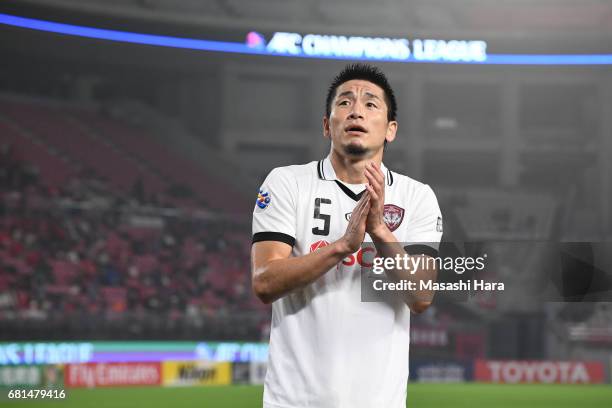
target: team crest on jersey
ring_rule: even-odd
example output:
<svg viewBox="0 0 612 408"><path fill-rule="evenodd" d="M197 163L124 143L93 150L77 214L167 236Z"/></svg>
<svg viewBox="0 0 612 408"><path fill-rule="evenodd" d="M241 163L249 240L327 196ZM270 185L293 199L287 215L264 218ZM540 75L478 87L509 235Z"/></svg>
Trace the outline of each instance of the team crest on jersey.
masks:
<svg viewBox="0 0 612 408"><path fill-rule="evenodd" d="M403 221L404 213L404 209L400 207L393 204L385 204L384 207L383 219L390 231L395 231Z"/></svg>
<svg viewBox="0 0 612 408"><path fill-rule="evenodd" d="M269 204L271 200L271 198L270 193L264 190L265 189L260 189L258 193L258 196L256 201L256 205L261 209L266 209Z"/></svg>
<svg viewBox="0 0 612 408"><path fill-rule="evenodd" d="M319 249L328 245L330 243L324 240L320 240L310 245L310 252L313 252Z"/></svg>

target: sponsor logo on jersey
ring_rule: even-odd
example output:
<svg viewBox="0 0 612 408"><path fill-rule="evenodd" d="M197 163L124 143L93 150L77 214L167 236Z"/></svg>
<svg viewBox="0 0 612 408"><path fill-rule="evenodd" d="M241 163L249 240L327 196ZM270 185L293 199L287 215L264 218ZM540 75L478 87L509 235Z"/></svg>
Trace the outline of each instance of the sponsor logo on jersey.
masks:
<svg viewBox="0 0 612 408"><path fill-rule="evenodd" d="M360 265L362 267L371 268L373 265L373 260L376 255L376 249L372 246L361 247L356 253L349 255L343 259L342 264L346 266L352 266L356 264Z"/></svg>
<svg viewBox="0 0 612 408"><path fill-rule="evenodd" d="M400 207L393 204L385 204L384 207L383 219L390 231L395 231L399 226L402 222L404 217L404 209Z"/></svg>
<svg viewBox="0 0 612 408"><path fill-rule="evenodd" d="M258 193L258 196L256 202L257 206L261 209L265 209L269 204L271 200L271 198L270 193L262 189L260 189Z"/></svg>
<svg viewBox="0 0 612 408"><path fill-rule="evenodd" d="M443 222L442 217L439 216L437 219L436 230L438 232L443 232Z"/></svg>
<svg viewBox="0 0 612 408"><path fill-rule="evenodd" d="M310 245L310 252L313 252L319 249L328 245L329 245L329 242L324 240L319 240Z"/></svg>

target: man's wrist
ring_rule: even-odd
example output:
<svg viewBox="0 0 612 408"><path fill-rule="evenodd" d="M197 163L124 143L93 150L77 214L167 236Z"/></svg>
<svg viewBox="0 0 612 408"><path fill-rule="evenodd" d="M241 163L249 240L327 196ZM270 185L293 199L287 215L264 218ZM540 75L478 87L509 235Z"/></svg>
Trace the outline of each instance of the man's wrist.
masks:
<svg viewBox="0 0 612 408"><path fill-rule="evenodd" d="M352 251L349 245L343 238L340 239L332 243L331 245L333 249L333 255L336 256L340 257L342 259L347 256L353 253L355 251Z"/></svg>
<svg viewBox="0 0 612 408"><path fill-rule="evenodd" d="M372 229L369 233L370 236L374 242L391 242L395 240L395 238L391 232L388 228L385 223L381 223L376 227Z"/></svg>

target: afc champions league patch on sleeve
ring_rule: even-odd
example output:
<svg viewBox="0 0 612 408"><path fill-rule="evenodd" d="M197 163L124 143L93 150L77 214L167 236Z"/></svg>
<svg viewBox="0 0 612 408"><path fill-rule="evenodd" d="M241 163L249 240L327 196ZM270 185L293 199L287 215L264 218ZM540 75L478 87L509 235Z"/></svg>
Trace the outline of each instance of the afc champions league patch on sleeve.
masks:
<svg viewBox="0 0 612 408"><path fill-rule="evenodd" d="M268 206L271 200L271 196L269 192L264 188L263 187L259 189L258 196L256 202L257 207L262 210L266 209Z"/></svg>

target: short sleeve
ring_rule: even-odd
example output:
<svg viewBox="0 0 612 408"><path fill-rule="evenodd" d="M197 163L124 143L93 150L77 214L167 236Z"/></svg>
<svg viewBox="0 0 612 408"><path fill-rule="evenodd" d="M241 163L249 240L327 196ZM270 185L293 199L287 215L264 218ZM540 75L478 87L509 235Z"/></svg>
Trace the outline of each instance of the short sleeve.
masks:
<svg viewBox="0 0 612 408"><path fill-rule="evenodd" d="M282 168L276 168L271 171L260 188L257 197L253 212L252 232L253 234L253 243L263 241L278 241L286 243L292 246L295 244L296 230L297 195L295 178L290 172Z"/></svg>
<svg viewBox="0 0 612 408"><path fill-rule="evenodd" d="M417 201L411 218L407 226L406 247L407 252L412 254L421 253L432 256L437 256L440 241L442 237L443 229L442 215L435 194L429 185L423 185L421 190L417 197Z"/></svg>

